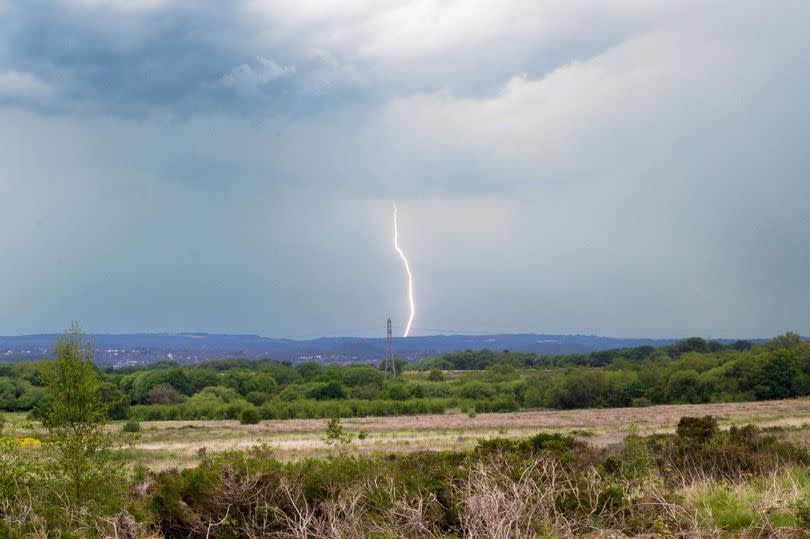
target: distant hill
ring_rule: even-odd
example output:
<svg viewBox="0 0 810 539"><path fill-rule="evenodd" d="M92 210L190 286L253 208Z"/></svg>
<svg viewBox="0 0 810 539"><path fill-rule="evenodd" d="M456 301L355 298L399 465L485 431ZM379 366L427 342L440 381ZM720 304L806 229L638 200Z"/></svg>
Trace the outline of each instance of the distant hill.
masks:
<svg viewBox="0 0 810 539"><path fill-rule="evenodd" d="M95 342L97 363L105 365L120 366L169 359L182 363L194 363L211 358L234 357L256 358L269 357L281 360L334 362L377 361L385 355L386 343L385 338L325 337L309 340L276 339L251 335L236 335L197 333L165 334L136 333L132 334L105 334L89 335ZM604 337L588 335L512 334L490 335L441 335L394 338L392 344L394 353L408 360L416 360L432 355L467 349L479 350L484 348L546 354L574 353L645 345L660 346L672 343L678 339L641 339ZM16 361L49 357L58 335L54 334L0 337L0 361ZM733 341L726 339L720 342L728 343Z"/></svg>

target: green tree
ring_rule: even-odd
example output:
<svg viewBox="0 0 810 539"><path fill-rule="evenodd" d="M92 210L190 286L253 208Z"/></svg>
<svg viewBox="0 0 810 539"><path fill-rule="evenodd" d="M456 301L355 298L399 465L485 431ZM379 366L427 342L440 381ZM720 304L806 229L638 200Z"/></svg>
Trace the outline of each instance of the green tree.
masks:
<svg viewBox="0 0 810 539"><path fill-rule="evenodd" d="M801 338L799 334L793 331L789 331L784 334L775 337L770 341L765 344L765 347L770 350L789 349L797 347L801 343Z"/></svg>
<svg viewBox="0 0 810 539"><path fill-rule="evenodd" d="M597 399L603 388L603 380L602 373L596 369L588 368L578 368L568 371L562 385L562 389L557 395L557 401L554 407L571 408L575 408L594 407L597 403Z"/></svg>
<svg viewBox="0 0 810 539"><path fill-rule="evenodd" d="M803 384L803 374L799 366L799 361L796 353L792 350L781 348L771 353L769 358L762 364L758 379L758 383L755 389L758 398L765 399L778 399L794 397L798 395Z"/></svg>
<svg viewBox="0 0 810 539"><path fill-rule="evenodd" d="M118 389L115 385L109 382L105 382L100 385L99 390L102 401L107 408L109 418L114 420L127 419L130 406L129 397Z"/></svg>
<svg viewBox="0 0 810 539"><path fill-rule="evenodd" d="M324 442L328 445L338 444L349 444L351 441L351 434L344 431L339 418L335 417L328 421Z"/></svg>
<svg viewBox="0 0 810 539"><path fill-rule="evenodd" d="M54 477L57 487L63 487L66 500L69 504L86 505L103 500L110 501L111 488L115 485L116 468L112 464L114 453L110 436L104 430L104 423L107 418L107 409L101 399L99 378L92 363L93 353L92 347L84 343L80 329L75 325L64 336L58 339L54 350L56 359L45 366L41 375L50 397L48 408L44 411L43 422L49 433L48 445L54 450Z"/></svg>
<svg viewBox="0 0 810 539"><path fill-rule="evenodd" d="M684 403L697 403L701 401L700 397L697 390L699 377L698 372L693 369L688 369L677 371L672 374L667 381L664 392L667 402Z"/></svg>

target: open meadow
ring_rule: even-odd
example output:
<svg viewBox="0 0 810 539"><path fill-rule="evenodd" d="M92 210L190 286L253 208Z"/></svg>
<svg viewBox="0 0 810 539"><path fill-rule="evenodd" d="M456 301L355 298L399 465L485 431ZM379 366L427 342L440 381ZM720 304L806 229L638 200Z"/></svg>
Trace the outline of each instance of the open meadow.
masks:
<svg viewBox="0 0 810 539"><path fill-rule="evenodd" d="M496 438L527 438L540 432L570 435L594 447L603 448L620 443L631 429L641 435L672 433L681 417L715 416L722 428L737 425L753 424L799 444L810 444L810 397L785 400L731 403L663 405L634 408L563 410L534 410L521 412L466 414L457 411L439 414L341 419L341 426L351 437L351 442L337 448L324 442L328 419L265 420L253 425L243 425L237 420L202 420L146 421L140 423L140 432L130 436L130 462L142 464L153 470L195 466L205 455L261 447L263 452L285 461L343 453L369 455L377 453L405 453L419 451L470 450L481 440ZM18 436L35 435L41 431L37 424L27 421L22 414L8 414L7 429ZM107 424L108 432L121 431L122 421Z"/></svg>
<svg viewBox="0 0 810 539"><path fill-rule="evenodd" d="M717 417L721 426L753 424L761 428L773 428L779 435L804 444L810 443L810 397L777 401L683 405L666 405L635 408L572 410L544 410L502 413L463 414L458 412L411 416L348 418L341 421L343 427L352 437L351 442L338 450L354 454L452 450L459 451L472 449L481 440L495 438L525 438L541 432L571 435L597 447L604 447L621 442L632 427L640 434L672 433L681 417L711 415ZM133 458L155 469L195 465L202 453L241 450L264 445L276 459L289 460L332 454L337 450L324 442L328 419L293 419L288 420L267 420L255 425L242 425L235 420L169 421L143 422L141 434L133 444Z"/></svg>

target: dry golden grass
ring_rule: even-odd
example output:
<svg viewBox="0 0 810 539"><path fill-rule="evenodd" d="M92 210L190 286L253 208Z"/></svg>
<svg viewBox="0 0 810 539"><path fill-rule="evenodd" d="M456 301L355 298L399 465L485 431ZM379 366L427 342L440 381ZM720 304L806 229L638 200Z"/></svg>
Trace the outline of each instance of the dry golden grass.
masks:
<svg viewBox="0 0 810 539"><path fill-rule="evenodd" d="M473 417L460 413L414 416L355 418L342 420L343 427L354 436L353 443L342 449L329 448L323 441L327 420L283 420L263 421L256 425L240 425L238 421L175 421L143 422L141 435L134 445L133 458L154 468L194 465L202 448L208 453L230 450L242 450L258 446L270 447L274 456L283 460L325 455L340 450L360 454L379 452L404 452L425 450L470 449L479 439L497 437L527 437L541 430L571 433L583 437L591 444L604 446L620 442L632 423L642 433L669 432L682 416L715 415L725 424L753 423L763 427L772 426L800 427L810 423L810 398L778 401L690 405L668 405L639 408L600 409L479 414ZM799 442L806 441L806 431L784 433ZM356 437L362 430L367 436L363 441Z"/></svg>

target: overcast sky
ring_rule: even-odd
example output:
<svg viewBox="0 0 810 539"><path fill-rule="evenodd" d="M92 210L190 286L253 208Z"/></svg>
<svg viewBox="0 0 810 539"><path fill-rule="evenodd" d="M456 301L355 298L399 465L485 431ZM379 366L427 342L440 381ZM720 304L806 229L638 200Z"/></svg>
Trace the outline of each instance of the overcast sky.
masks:
<svg viewBox="0 0 810 539"><path fill-rule="evenodd" d="M790 329L810 334L810 1L499 0L489 1L319 0L0 0L0 335L61 331L75 319L90 332L195 331L254 333L270 336L381 335L388 315L399 328L407 318L406 280L393 246L392 202L399 206L400 242L414 269L417 335L441 330L588 333L618 336L770 336Z"/></svg>

